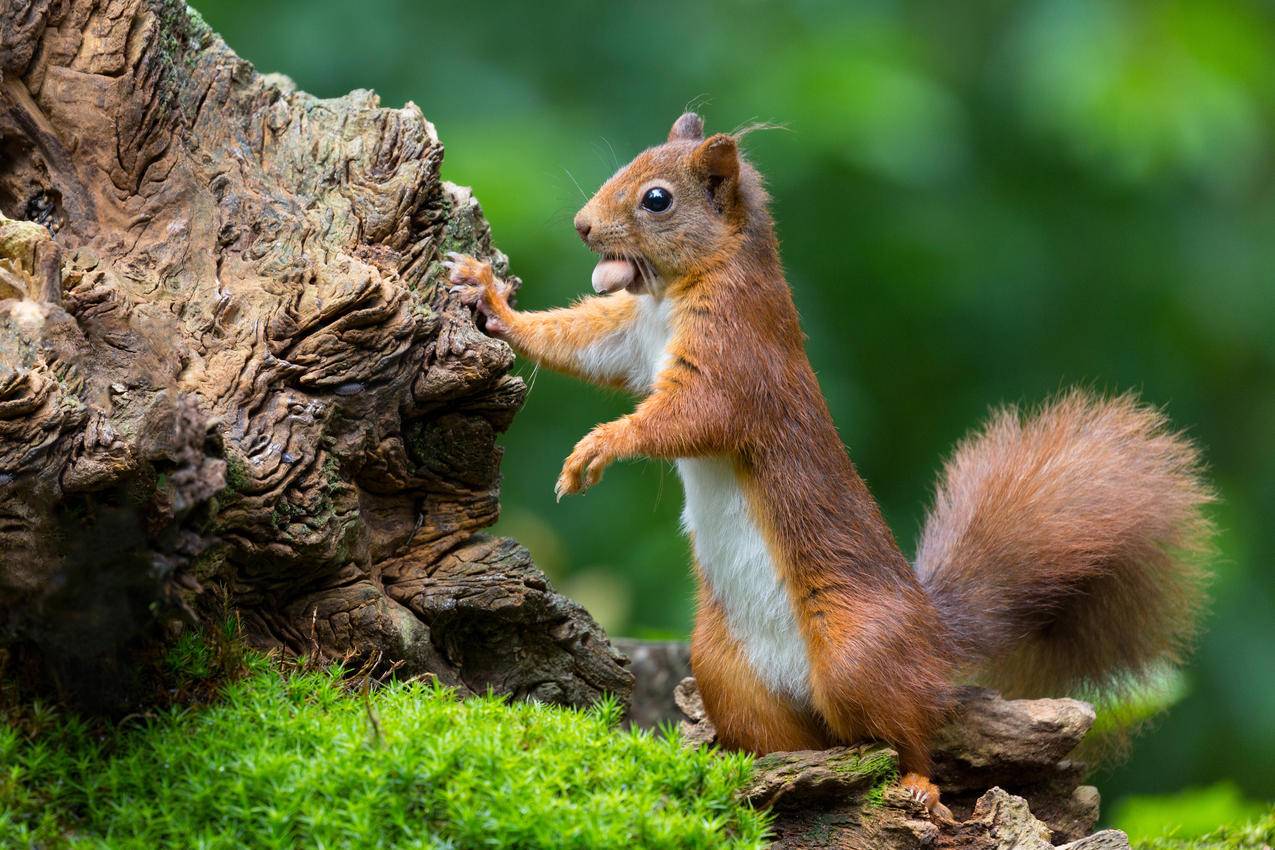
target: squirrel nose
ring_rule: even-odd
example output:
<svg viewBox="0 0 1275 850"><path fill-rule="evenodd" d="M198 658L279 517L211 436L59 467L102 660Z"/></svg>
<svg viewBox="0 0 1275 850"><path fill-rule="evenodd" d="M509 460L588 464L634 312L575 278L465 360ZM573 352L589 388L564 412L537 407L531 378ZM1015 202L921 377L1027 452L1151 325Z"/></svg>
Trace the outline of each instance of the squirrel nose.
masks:
<svg viewBox="0 0 1275 850"><path fill-rule="evenodd" d="M587 244L589 235L591 231L591 224L586 220L577 218L575 222L575 228L583 241Z"/></svg>

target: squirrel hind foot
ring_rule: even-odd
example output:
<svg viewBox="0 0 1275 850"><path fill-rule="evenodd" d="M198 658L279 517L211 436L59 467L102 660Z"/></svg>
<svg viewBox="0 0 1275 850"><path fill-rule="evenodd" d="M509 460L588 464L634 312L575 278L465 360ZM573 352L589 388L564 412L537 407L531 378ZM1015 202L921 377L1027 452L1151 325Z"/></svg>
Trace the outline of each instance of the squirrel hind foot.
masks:
<svg viewBox="0 0 1275 850"><path fill-rule="evenodd" d="M901 787L915 800L923 806L929 814L938 819L950 823L955 823L955 819L951 811L940 800L940 793L938 788L929 778L916 773L907 773L902 778L900 782Z"/></svg>

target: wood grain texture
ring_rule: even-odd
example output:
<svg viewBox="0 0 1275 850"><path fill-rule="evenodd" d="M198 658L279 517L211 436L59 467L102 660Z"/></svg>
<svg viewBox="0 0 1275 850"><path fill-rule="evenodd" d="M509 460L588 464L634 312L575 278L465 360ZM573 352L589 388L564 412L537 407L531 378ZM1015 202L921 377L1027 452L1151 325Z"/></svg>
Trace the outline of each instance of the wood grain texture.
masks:
<svg viewBox="0 0 1275 850"><path fill-rule="evenodd" d="M0 641L64 691L88 703L117 708L134 698L133 653L175 612L204 618L230 604L256 645L375 659L458 685L582 705L606 691L626 695L632 682L624 662L586 612L553 592L520 546L473 536L497 518L500 451L495 442L523 401L525 385L510 374L512 351L476 330L470 313L441 286L439 259L448 249L476 253L508 272L471 192L439 178L444 145L416 105L385 109L369 90L322 101L240 59L185 4L166 0L29 0L0 4L0 248Z"/></svg>

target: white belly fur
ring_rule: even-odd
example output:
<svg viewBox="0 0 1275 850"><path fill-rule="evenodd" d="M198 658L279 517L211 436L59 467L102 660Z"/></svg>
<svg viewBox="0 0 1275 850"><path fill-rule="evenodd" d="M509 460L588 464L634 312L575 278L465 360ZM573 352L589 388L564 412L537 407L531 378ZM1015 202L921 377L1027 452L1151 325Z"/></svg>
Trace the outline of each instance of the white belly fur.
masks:
<svg viewBox="0 0 1275 850"><path fill-rule="evenodd" d="M639 394L649 393L657 376L667 363L670 332L671 303L666 299L657 300L649 295L639 295L635 316L630 326L598 340L581 350L579 357L580 369L592 377L606 379L622 377L631 390ZM621 293L609 297L635 297Z"/></svg>
<svg viewBox="0 0 1275 850"><path fill-rule="evenodd" d="M732 463L724 458L679 459L677 465L685 492L684 529L693 536L696 558L713 595L725 611L727 628L740 645L753 670L768 688L804 703L810 700L810 666L804 641L800 636L792 603L760 530L753 520ZM633 324L621 332L595 342L581 352L581 368L594 376L622 376L635 393L649 393L656 377L670 360L670 301L640 294Z"/></svg>
<svg viewBox="0 0 1275 850"><path fill-rule="evenodd" d="M805 644L799 632L794 607L759 528L754 521L732 464L725 458L680 459L677 464L685 491L684 528L693 535L695 554L712 595L724 609L729 632L739 642L752 669L769 689L806 704L810 698L810 665Z"/></svg>

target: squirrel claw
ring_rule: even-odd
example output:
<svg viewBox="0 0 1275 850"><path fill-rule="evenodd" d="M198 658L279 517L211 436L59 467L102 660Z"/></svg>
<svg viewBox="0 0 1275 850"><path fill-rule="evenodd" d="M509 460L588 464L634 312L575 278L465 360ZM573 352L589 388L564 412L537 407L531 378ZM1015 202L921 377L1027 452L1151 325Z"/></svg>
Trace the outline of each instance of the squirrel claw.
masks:
<svg viewBox="0 0 1275 850"><path fill-rule="evenodd" d="M565 470L560 476L555 485L554 489L556 502L560 503L562 499L565 495L573 495L581 493L587 488L588 484L578 481L572 482Z"/></svg>
<svg viewBox="0 0 1275 850"><path fill-rule="evenodd" d="M449 293L456 295L463 306L477 309L484 318L484 329L490 336L503 337L509 333L509 324L502 316L502 312L508 312L508 299L511 289L508 285L495 279L490 262L455 252L448 252L440 265L448 273Z"/></svg>
<svg viewBox="0 0 1275 850"><path fill-rule="evenodd" d="M459 284L455 284L448 288L449 293L457 295L460 303L467 307L475 307L480 306L483 290L479 287L471 285Z"/></svg>
<svg viewBox="0 0 1275 850"><path fill-rule="evenodd" d="M471 256L460 254L456 252L447 252L445 260L440 262L441 267L448 271L449 279L452 284L484 287L491 286L495 283L490 263Z"/></svg>
<svg viewBox="0 0 1275 850"><path fill-rule="evenodd" d="M596 430L582 438L565 462L555 487L555 494L560 502L563 495L571 495L581 493L600 481L606 467L616 456L608 447L605 431Z"/></svg>
<svg viewBox="0 0 1275 850"><path fill-rule="evenodd" d="M900 781L903 788L910 797L926 809L931 816L945 823L957 823L950 809L940 802L938 788L927 778L910 772Z"/></svg>

